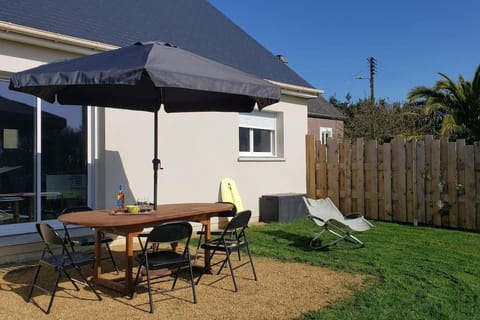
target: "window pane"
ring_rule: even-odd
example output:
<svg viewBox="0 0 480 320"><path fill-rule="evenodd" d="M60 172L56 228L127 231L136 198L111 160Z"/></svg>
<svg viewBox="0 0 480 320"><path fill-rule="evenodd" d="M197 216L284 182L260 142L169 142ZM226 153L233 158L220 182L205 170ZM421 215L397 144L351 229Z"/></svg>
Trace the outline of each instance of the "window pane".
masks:
<svg viewBox="0 0 480 320"><path fill-rule="evenodd" d="M34 202L35 198L33 193L34 189L34 120L36 99L32 96L8 90L8 81L0 80L0 224L22 223L35 220L34 210L35 206Z"/></svg>
<svg viewBox="0 0 480 320"><path fill-rule="evenodd" d="M271 143L271 132L273 131L261 129L253 129L254 141L254 152L272 152Z"/></svg>
<svg viewBox="0 0 480 320"><path fill-rule="evenodd" d="M250 129L241 127L239 129L239 146L240 152L249 152L250 150L249 145L250 147L249 134Z"/></svg>
<svg viewBox="0 0 480 320"><path fill-rule="evenodd" d="M53 219L66 207L87 206L87 171L86 156L87 148L84 115L84 107L76 106L52 105L42 100L42 167L41 171L42 205L42 219Z"/></svg>

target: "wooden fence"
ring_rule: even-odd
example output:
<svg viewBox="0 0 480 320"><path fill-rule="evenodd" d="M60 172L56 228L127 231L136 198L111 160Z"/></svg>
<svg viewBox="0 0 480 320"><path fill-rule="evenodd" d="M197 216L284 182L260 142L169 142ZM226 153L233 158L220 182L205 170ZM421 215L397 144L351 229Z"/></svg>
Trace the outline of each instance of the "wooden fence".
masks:
<svg viewBox="0 0 480 320"><path fill-rule="evenodd" d="M407 142L403 139L396 139L386 144L379 144L375 141L329 139L326 145L314 140L313 135L306 135L307 153L307 192L309 197L317 198L330 197L337 205L342 212L362 212L368 219L437 226L466 230L480 231L480 142L467 146L464 140L449 142L445 140L436 140L427 135L424 140Z"/></svg>

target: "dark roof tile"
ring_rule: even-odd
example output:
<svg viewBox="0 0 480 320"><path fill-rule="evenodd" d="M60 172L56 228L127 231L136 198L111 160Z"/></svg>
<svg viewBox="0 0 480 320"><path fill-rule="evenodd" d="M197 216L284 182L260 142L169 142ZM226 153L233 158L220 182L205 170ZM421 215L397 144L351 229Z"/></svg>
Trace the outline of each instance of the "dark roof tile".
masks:
<svg viewBox="0 0 480 320"><path fill-rule="evenodd" d="M85 0L79 1L51 0L47 1L29 0L14 1L10 0L0 0L0 20L48 31L119 46L125 46L140 41L158 40L172 43L180 47L266 79L312 88L310 84L290 68L281 62L271 53L205 0Z"/></svg>
<svg viewBox="0 0 480 320"><path fill-rule="evenodd" d="M308 116L316 118L327 118L331 119L344 120L347 118L341 111L336 108L324 98L321 96L315 99L310 99L308 103Z"/></svg>

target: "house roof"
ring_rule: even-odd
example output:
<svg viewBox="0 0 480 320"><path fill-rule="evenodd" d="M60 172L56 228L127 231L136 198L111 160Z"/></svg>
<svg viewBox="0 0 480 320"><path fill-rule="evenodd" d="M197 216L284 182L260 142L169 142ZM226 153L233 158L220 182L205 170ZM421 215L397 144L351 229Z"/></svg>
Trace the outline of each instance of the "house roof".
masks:
<svg viewBox="0 0 480 320"><path fill-rule="evenodd" d="M31 0L14 1L8 0L0 0L0 21L3 21L65 35L118 46L130 45L138 41L158 40L171 43L177 46L263 78L303 87L312 88L314 87L230 20L206 0L144 0L140 1L124 0L88 0L76 1L54 0L45 1Z"/></svg>
<svg viewBox="0 0 480 320"><path fill-rule="evenodd" d="M341 111L336 108L324 98L320 95L318 98L309 100L307 106L308 104L308 116L315 118L326 118L338 120L344 120L348 118L344 115L343 115Z"/></svg>

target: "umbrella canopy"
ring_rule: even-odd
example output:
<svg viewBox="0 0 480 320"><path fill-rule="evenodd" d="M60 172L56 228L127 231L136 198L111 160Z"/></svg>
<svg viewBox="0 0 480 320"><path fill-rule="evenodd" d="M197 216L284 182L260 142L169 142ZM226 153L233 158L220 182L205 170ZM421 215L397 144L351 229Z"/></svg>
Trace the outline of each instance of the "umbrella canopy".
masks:
<svg viewBox="0 0 480 320"><path fill-rule="evenodd" d="M48 64L13 74L10 79L9 89L34 95L52 103L56 101L60 104L73 105L88 105L155 112L154 147L154 206L157 202L157 172L159 167L158 150L158 133L157 120L159 107L163 104L166 112L197 112L206 111L251 112L257 103L259 109L279 101L280 97L280 88L260 78L187 51L170 44L158 42L139 42L127 47L70 60Z"/></svg>
<svg viewBox="0 0 480 320"><path fill-rule="evenodd" d="M131 46L70 60L47 64L12 75L9 89L34 95L52 103L56 100L61 104L80 105L89 105L151 111L158 109L162 103L166 112L213 111L231 111L250 112L256 103L261 108L279 101L280 89L276 86L254 76L163 42L138 42Z"/></svg>

